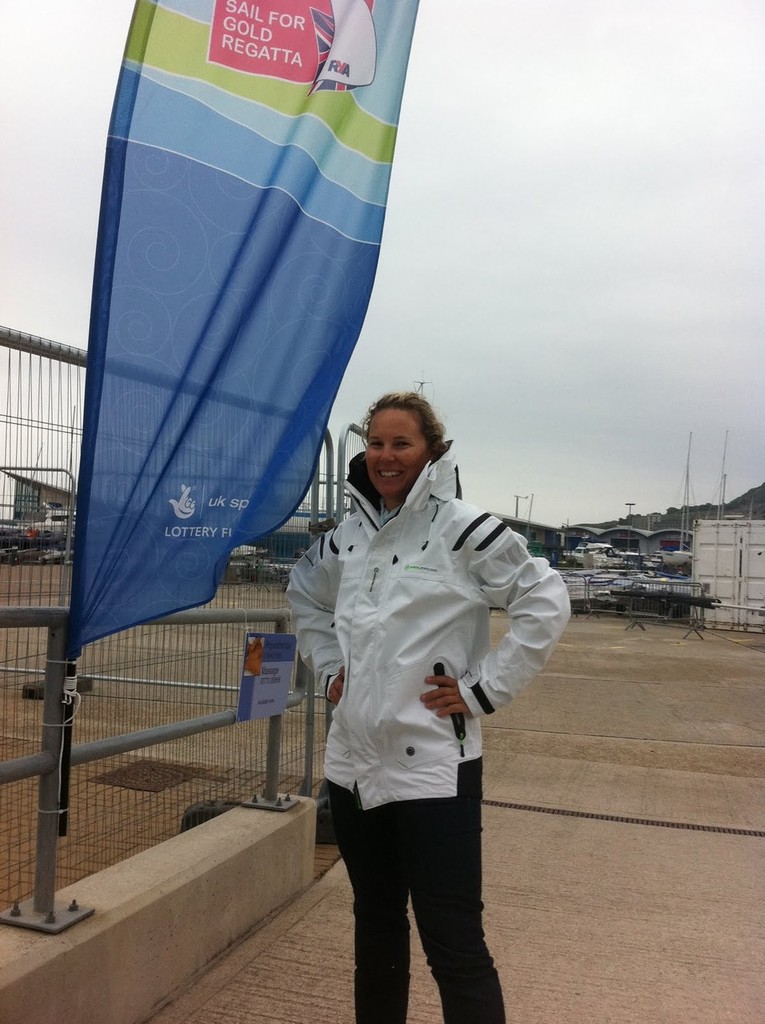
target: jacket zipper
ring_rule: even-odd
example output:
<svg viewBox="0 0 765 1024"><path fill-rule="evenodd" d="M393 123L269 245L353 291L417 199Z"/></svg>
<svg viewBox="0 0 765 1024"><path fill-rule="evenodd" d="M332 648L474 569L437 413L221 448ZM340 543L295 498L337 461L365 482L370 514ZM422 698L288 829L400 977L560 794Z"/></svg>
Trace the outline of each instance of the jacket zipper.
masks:
<svg viewBox="0 0 765 1024"><path fill-rule="evenodd" d="M464 758L464 741L466 737L465 718L464 713L458 712L450 715L455 734L460 746L460 756ZM444 663L439 661L434 664L434 675L440 676L446 674Z"/></svg>
<svg viewBox="0 0 765 1024"><path fill-rule="evenodd" d="M465 720L464 713L454 713L450 715L455 733L460 746L460 756L464 758L464 741L466 737Z"/></svg>
<svg viewBox="0 0 765 1024"><path fill-rule="evenodd" d="M375 567L373 571L371 583L369 589L370 594L375 586L377 576L379 572L379 567Z"/></svg>

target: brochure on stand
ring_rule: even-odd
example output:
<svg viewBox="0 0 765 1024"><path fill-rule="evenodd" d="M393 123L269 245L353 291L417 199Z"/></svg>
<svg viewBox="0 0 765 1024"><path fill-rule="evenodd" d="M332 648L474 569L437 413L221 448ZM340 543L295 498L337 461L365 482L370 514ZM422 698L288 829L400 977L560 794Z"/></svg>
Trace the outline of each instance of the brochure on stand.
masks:
<svg viewBox="0 0 765 1024"><path fill-rule="evenodd" d="M291 634L268 634L247 632L245 638L237 716L237 722L274 716L283 713L286 708L296 654L296 637Z"/></svg>

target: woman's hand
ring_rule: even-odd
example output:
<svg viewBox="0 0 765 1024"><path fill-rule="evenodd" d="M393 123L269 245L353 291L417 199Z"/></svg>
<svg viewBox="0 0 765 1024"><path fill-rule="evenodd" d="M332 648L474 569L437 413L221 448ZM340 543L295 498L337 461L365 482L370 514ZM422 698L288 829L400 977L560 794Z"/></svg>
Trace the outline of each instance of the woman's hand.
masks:
<svg viewBox="0 0 765 1024"><path fill-rule="evenodd" d="M333 705L337 705L342 697L344 686L344 668L343 666L327 688L327 698Z"/></svg>
<svg viewBox="0 0 765 1024"><path fill-rule="evenodd" d="M467 716L472 716L471 711L464 702L460 693L457 680L453 677L442 675L434 675L425 678L425 683L433 687L420 695L420 700L439 717L445 717L452 714L462 713Z"/></svg>

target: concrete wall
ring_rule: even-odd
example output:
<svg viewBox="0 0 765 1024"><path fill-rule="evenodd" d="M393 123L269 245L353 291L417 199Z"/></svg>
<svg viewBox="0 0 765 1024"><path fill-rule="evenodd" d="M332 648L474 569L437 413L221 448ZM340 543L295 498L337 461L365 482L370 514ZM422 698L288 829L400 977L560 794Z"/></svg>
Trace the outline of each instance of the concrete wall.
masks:
<svg viewBox="0 0 765 1024"><path fill-rule="evenodd" d="M214 958L308 885L312 879L316 815L313 801L303 800L286 812L235 808L166 842L56 893L56 906L67 906L75 898L81 906L95 907L95 914L56 936L9 926L0 927L0 1023L5 1024L51 1024L55 1021L69 1021L73 1024L139 1024Z"/></svg>

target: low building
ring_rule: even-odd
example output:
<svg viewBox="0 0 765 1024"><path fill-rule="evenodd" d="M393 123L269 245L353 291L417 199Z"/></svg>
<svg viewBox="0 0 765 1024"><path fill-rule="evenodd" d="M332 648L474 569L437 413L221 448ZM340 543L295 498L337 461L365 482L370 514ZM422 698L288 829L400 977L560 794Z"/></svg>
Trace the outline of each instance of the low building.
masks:
<svg viewBox="0 0 765 1024"><path fill-rule="evenodd" d="M606 528L584 525L576 525L565 528L565 550L571 551L581 543L589 541L597 541L610 544L617 551L646 556L676 551L682 547L692 549L693 532L687 531L683 532L678 528L665 528L653 531L620 525Z"/></svg>

